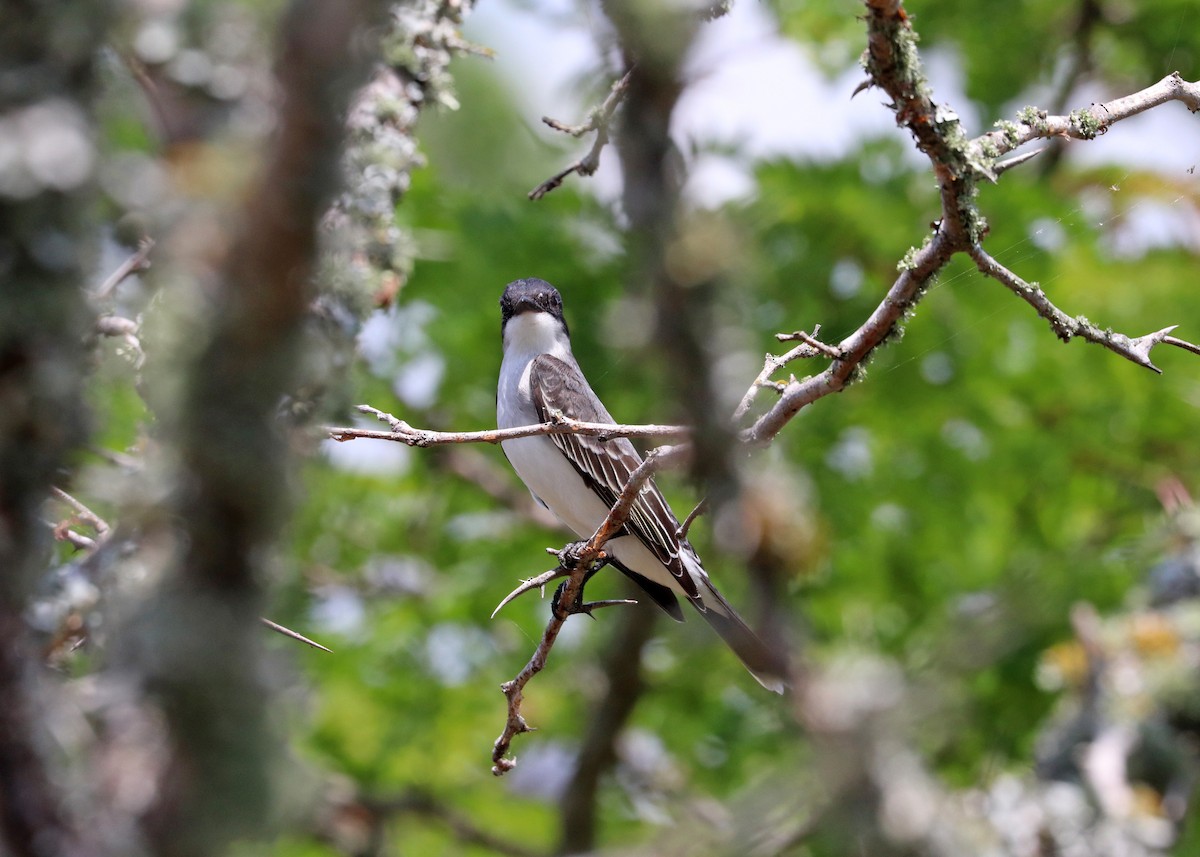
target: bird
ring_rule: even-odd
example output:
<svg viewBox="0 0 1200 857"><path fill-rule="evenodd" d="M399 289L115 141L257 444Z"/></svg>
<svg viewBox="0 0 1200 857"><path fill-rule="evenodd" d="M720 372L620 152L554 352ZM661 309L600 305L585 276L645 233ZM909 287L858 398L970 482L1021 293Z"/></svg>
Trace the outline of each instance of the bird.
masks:
<svg viewBox="0 0 1200 857"><path fill-rule="evenodd" d="M549 283L536 277L509 282L500 298L503 353L497 390L497 425L501 429L538 424L551 420L556 412L578 421L615 424L614 419L594 392L573 355L561 294ZM635 582L655 603L678 622L684 619L677 597L683 597L702 615L761 685L780 694L788 686L788 668L785 656L763 643L712 584L693 546L680 535L680 523L652 479L641 491L624 526L605 546L607 561ZM634 470L644 461L629 438L604 439L570 432L504 440L501 444L506 457L535 499L582 539L589 538L605 518Z"/></svg>

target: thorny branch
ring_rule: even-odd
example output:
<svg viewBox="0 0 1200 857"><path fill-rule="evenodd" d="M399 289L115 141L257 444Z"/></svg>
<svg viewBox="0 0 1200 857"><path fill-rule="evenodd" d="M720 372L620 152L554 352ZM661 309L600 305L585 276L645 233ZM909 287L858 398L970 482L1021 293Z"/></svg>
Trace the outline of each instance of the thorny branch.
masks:
<svg viewBox="0 0 1200 857"><path fill-rule="evenodd" d="M929 158L940 189L942 216L931 239L919 250L914 250L901 262L901 273L868 319L836 347L840 354L823 373L783 385L778 402L742 434L750 444L767 444L803 407L831 393L838 392L855 379L875 348L893 336L906 312L921 299L931 280L958 252L970 253L977 263L987 226L974 201L979 180L994 181L1000 172L1026 159L995 163L998 157L1031 140L1059 135L1089 140L1115 123L1170 100L1181 100L1193 113L1200 109L1200 83L1187 83L1177 73L1138 93L1071 113L1068 117L1041 116L1034 110L1023 127L1005 123L1001 129L968 141L954 112L935 104L920 65L909 20L900 0L867 0L868 45L866 63L871 85L884 91L891 99L898 123L910 129L919 150ZM1168 336L1173 327L1135 339L1095 328L1084 320L1071 318L1052 306L1040 291L1028 286L1022 293L1016 281L1000 279L1040 309L1064 340L1076 336L1102 345L1136 363L1157 372L1148 355L1154 346L1163 342L1200 354L1200 346ZM1005 274L982 263L983 273L1000 278Z"/></svg>
<svg viewBox="0 0 1200 857"><path fill-rule="evenodd" d="M763 368L746 392L732 415L735 423L743 418L748 411L761 388L769 387L781 394L786 388L785 384L771 380L771 376L782 367L797 359L813 358L823 355L838 359L842 353L835 347L822 342L816 338L821 326L815 324L812 335L800 330L791 334L777 334L776 338L781 341L793 341L798 340L802 343L781 356L768 353L765 357Z"/></svg>
<svg viewBox="0 0 1200 857"><path fill-rule="evenodd" d="M604 102L598 108L594 109L586 122L576 126L565 125L549 117L543 117L543 122L550 127L577 138L594 131L597 137L588 153L542 183L528 193L528 198L536 201L562 184L566 177L573 173L589 177L598 169L601 153L610 140L609 127L616 109L625 97L634 68L632 66L612 87Z"/></svg>
<svg viewBox="0 0 1200 857"><path fill-rule="evenodd" d="M531 730L520 712L524 688L530 679L544 668L550 651L567 618L575 612L587 612L590 606L579 604L587 572L600 557L604 546L624 525L643 486L659 469L682 458L688 450L683 445L653 449L633 472L605 519L590 538L580 546L560 552L560 566L540 576L543 584L556 577L569 576L556 595L551 618L531 659L513 680L500 686L508 702L507 718L503 731L494 744L492 773L500 777L516 765L515 759L506 758L512 741L517 735ZM523 585L522 592L538 587Z"/></svg>

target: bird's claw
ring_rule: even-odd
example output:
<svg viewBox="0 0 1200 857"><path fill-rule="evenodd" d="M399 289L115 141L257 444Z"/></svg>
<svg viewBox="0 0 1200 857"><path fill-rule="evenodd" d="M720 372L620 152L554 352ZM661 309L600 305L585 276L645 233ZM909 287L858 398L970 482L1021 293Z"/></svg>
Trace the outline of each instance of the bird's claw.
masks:
<svg viewBox="0 0 1200 857"><path fill-rule="evenodd" d="M578 567L588 546L587 540L581 540L570 544L555 553L559 561L561 567L565 569L573 569Z"/></svg>
<svg viewBox="0 0 1200 857"><path fill-rule="evenodd" d="M557 587L551 602L551 609L554 614L563 617L579 614L583 614L595 618L593 612L601 608L623 605L633 605L639 603L634 599L613 599L590 602L583 601L583 593L582 588L572 603L564 605L562 597L569 581L564 581Z"/></svg>

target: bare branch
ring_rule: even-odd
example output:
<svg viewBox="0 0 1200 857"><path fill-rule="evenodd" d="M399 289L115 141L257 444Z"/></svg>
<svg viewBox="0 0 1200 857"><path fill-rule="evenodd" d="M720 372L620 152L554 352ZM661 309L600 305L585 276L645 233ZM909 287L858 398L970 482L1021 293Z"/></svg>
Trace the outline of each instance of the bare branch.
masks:
<svg viewBox="0 0 1200 857"><path fill-rule="evenodd" d="M543 122L550 127L578 138L595 130L596 138L588 153L548 179L529 192L528 198L535 201L561 185L567 176L573 173L589 177L598 169L601 153L609 141L609 128L613 115L627 92L634 67L630 67L622 77L614 83L609 94L601 106L593 110L585 123L577 126L569 126L548 117L543 117Z"/></svg>
<svg viewBox="0 0 1200 857"><path fill-rule="evenodd" d="M709 511L710 503L709 498L705 497L693 508L679 527L676 534L678 539L685 540L692 525L697 518Z"/></svg>
<svg viewBox="0 0 1200 857"><path fill-rule="evenodd" d="M1172 344L1200 354L1200 347L1167 335L1177 327L1172 326L1134 339L1120 333L1098 328L1083 317L1071 317L1055 306L1036 283L1028 283L987 254L979 245L969 250L980 271L1000 282L1036 309L1039 315L1047 320L1055 334L1065 343L1075 336L1098 344L1144 367L1161 374L1161 370L1150 361L1150 352L1153 347L1170 339Z"/></svg>
<svg viewBox="0 0 1200 857"><path fill-rule="evenodd" d="M1078 336L1100 344L1142 366L1158 371L1149 358L1150 350L1160 342L1195 351L1196 346L1168 335L1172 327L1136 339L1096 328L1084 319L1073 319L1050 304L1041 291L995 263L980 247L988 228L973 199L979 178L993 181L1000 172L1025 161L1014 158L997 166L994 159L1033 139L1063 135L1089 140L1116 122L1170 100L1181 100L1193 113L1200 109L1200 84L1187 83L1176 73L1144 91L1061 117L1042 116L1033 110L1024 125L1005 124L1002 128L965 143L958 118L950 108L936 105L921 67L908 15L899 0L867 0L868 47L866 64L872 83L890 95L897 122L911 130L919 150L929 157L940 189L942 211L933 237L918 251L913 251L900 263L901 273L870 317L836 349L841 353L824 372L799 381L791 380L781 392L779 400L741 435L750 444L767 443L805 406L853 382L874 349L894 334L905 313L921 299L931 278L958 252L969 252L983 271L1003 282L1038 309L1062 339Z"/></svg>
<svg viewBox="0 0 1200 857"><path fill-rule="evenodd" d="M95 551L99 546L98 541L82 534L67 526L57 525L47 521L47 524L52 530L56 539L65 541L78 550L88 553Z"/></svg>
<svg viewBox="0 0 1200 857"><path fill-rule="evenodd" d="M765 356L763 368L747 390L733 414L733 419L735 423L743 418L753 404L759 390L764 387L769 387L782 394L786 388L786 383L770 381L771 376L785 365L797 359L806 359L825 354L837 360L841 355L840 350L817 340L816 336L820 329L819 324L814 326L812 335L801 331L790 334L776 334L776 338L781 341L790 341L801 340L801 344L782 355L773 355L769 353Z"/></svg>
<svg viewBox="0 0 1200 857"><path fill-rule="evenodd" d="M357 410L371 414L390 425L391 432L365 430L348 427L330 427L325 429L331 438L340 442L363 438L393 441L416 447L424 447L446 444L477 443L498 443L507 440L539 435L562 434L581 434L607 440L620 437L639 438L679 437L690 433L687 427L664 425L623 425L585 422L572 419L558 412L551 412L551 419L544 423L506 429L493 429L470 432L447 432L414 428L404 421L365 405L360 405Z"/></svg>
<svg viewBox="0 0 1200 857"><path fill-rule="evenodd" d="M919 301L932 276L946 263L954 251L954 246L945 233L939 231L927 245L904 262L902 271L881 302L862 326L837 346L843 356L819 374L788 383L777 402L742 433L743 441L753 445L768 444L801 408L829 394L839 392L855 379L873 350L888 338L909 309Z"/></svg>
<svg viewBox="0 0 1200 857"><path fill-rule="evenodd" d="M1200 345L1194 344L1169 335L1163 337L1162 342L1166 344L1181 348L1196 354L1200 354Z"/></svg>
<svg viewBox="0 0 1200 857"><path fill-rule="evenodd" d="M260 622L267 627L283 635L304 643L310 646L332 654L332 650L290 629L276 623L264 617L260 617Z"/></svg>
<svg viewBox="0 0 1200 857"><path fill-rule="evenodd" d="M492 755L494 775L501 776L515 766L516 761L506 757L514 736L531 730L520 712L524 689L529 680L544 668L551 650L567 618L574 612L587 611L587 605L578 605L588 571L601 554L604 544L623 527L642 488L654 473L666 466L680 461L689 450L685 445L653 449L633 472L614 505L590 539L581 545L560 552L560 567L533 579L543 583L560 576L569 576L558 592L550 620L532 657L514 679L503 684L501 688L507 700L508 712L504 729L495 742ZM538 587L522 585L518 590L527 591ZM506 598L502 605L516 596L518 592Z"/></svg>
<svg viewBox="0 0 1200 857"><path fill-rule="evenodd" d="M1156 84L1133 94L1077 110L1067 115L1051 115L1031 107L1021 110L1018 122L1001 122L999 128L970 141L970 152L977 159L998 157L1036 139L1061 138L1088 140L1105 133L1113 124L1170 101L1180 101L1193 113L1200 111L1200 82L1186 82L1178 72L1173 72Z"/></svg>
<svg viewBox="0 0 1200 857"><path fill-rule="evenodd" d="M109 275L92 296L95 300L107 297L118 285L133 274L150 268L149 256L156 243L150 237L143 237L139 242L138 249L131 255Z"/></svg>
<svg viewBox="0 0 1200 857"><path fill-rule="evenodd" d="M107 523L83 503L61 489L52 485L51 490L52 496L71 507L75 512L79 520L89 525L103 538L110 534L111 528Z"/></svg>
<svg viewBox="0 0 1200 857"><path fill-rule="evenodd" d="M839 347L833 346L816 339L820 329L820 325L816 325L812 334L803 331L799 331L789 334L776 334L776 338L781 342L798 340L809 347L810 352L800 356L815 356L819 353L834 359L840 359L843 355Z"/></svg>

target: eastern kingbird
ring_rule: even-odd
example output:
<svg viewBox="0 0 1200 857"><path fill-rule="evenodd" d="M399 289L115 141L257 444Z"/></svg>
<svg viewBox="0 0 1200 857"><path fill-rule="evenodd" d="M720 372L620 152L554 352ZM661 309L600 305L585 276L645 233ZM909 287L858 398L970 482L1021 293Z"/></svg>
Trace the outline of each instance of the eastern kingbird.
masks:
<svg viewBox="0 0 1200 857"><path fill-rule="evenodd" d="M507 428L545 422L554 410L576 420L599 423L615 422L589 385L572 354L561 296L551 284L531 277L508 284L501 298L503 354L497 397L497 426ZM639 585L669 616L684 621L676 594L684 596L710 624L764 687L782 693L787 681L786 659L766 646L744 622L711 583L693 547L679 536L679 522L652 480L643 488L621 533L606 544L609 562ZM501 446L514 469L536 499L581 538L589 538L604 519L632 473L643 460L628 438L606 440L577 434L551 434L504 441Z"/></svg>

